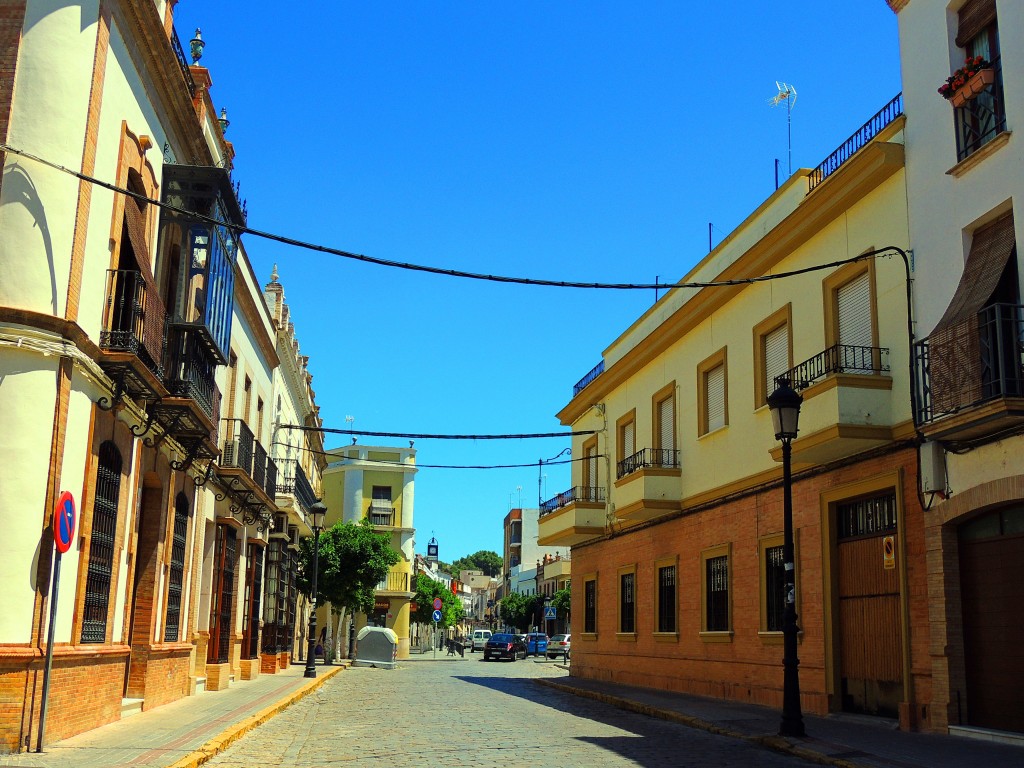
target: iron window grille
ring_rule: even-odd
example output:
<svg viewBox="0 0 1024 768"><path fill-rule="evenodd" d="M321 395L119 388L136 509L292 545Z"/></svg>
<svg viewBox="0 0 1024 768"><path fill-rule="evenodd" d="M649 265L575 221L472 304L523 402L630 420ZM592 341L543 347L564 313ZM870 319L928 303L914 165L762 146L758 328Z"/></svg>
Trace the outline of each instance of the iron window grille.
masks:
<svg viewBox="0 0 1024 768"><path fill-rule="evenodd" d="M179 492L175 500L175 509L171 556L168 584L168 592L164 638L165 642L176 642L179 638L181 606L186 541L190 511L190 505L186 495Z"/></svg>
<svg viewBox="0 0 1024 768"><path fill-rule="evenodd" d="M729 631L728 557L724 555L707 559L705 564L706 572L706 631Z"/></svg>
<svg viewBox="0 0 1024 768"><path fill-rule="evenodd" d="M783 628L785 601L785 575L784 550L783 545L768 547L764 550L765 562L765 590L766 630L770 632L781 632Z"/></svg>
<svg viewBox="0 0 1024 768"><path fill-rule="evenodd" d="M584 624L584 632L589 633L596 633L596 581L592 580L586 582L584 587L585 597Z"/></svg>
<svg viewBox="0 0 1024 768"><path fill-rule="evenodd" d="M676 568L675 565L658 568L658 632L665 632L670 633L676 631Z"/></svg>
<svg viewBox="0 0 1024 768"><path fill-rule="evenodd" d="M85 594L81 643L101 643L105 642L111 584L114 547L117 529L122 458L114 442L106 441L99 448L96 487Z"/></svg>
<svg viewBox="0 0 1024 768"><path fill-rule="evenodd" d="M625 633L635 633L635 573L628 573L620 575L620 632Z"/></svg>

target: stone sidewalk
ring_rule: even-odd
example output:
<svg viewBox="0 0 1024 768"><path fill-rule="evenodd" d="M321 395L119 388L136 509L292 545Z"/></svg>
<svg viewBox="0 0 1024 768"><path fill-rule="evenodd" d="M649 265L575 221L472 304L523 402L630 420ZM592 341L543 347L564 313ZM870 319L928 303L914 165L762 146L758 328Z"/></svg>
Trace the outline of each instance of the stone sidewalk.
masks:
<svg viewBox="0 0 1024 768"><path fill-rule="evenodd" d="M112 768L116 766L136 766L150 768L195 768L225 748L238 738L321 686L325 681L344 670L344 666L317 666L317 679L304 678L304 667L301 662L273 675L260 675L256 680L234 682L227 691L203 692L46 746L43 753L28 752L14 755L0 755L0 766L11 768Z"/></svg>

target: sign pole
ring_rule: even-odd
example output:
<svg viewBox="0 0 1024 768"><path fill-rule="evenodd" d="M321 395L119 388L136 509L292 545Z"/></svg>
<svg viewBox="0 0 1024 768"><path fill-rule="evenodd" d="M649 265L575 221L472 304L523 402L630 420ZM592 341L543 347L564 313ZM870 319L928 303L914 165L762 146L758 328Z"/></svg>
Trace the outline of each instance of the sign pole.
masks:
<svg viewBox="0 0 1024 768"><path fill-rule="evenodd" d="M437 641L438 625L436 621L434 623L434 629L432 641L433 653L433 657L436 661Z"/></svg>
<svg viewBox="0 0 1024 768"><path fill-rule="evenodd" d="M50 608L47 639L47 644L43 677L37 746L36 752L43 752L47 704L53 656L53 649L57 608L57 599L59 592L59 584L62 553L58 551L56 555L50 593Z"/></svg>

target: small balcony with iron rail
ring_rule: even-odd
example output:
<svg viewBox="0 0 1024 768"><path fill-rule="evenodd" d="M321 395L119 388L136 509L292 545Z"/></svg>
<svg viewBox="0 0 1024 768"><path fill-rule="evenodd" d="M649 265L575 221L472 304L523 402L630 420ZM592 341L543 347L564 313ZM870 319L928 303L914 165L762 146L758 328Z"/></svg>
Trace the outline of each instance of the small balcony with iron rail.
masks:
<svg viewBox="0 0 1024 768"><path fill-rule="evenodd" d="M917 392L915 421L926 438L933 440L966 441L984 438L1024 425L1024 306L998 303L986 306L979 313L934 333L914 346Z"/></svg>
<svg viewBox="0 0 1024 768"><path fill-rule="evenodd" d="M396 527L401 521L397 519L396 510L391 501L375 499L371 501L367 511L367 517L372 525L376 527L384 527L389 528Z"/></svg>
<svg viewBox="0 0 1024 768"><path fill-rule="evenodd" d="M276 464L268 455L266 449L260 444L247 424L241 419L222 419L224 441L217 469L217 474L223 487L234 497L237 505L251 509L258 517L277 511L275 502L278 470Z"/></svg>
<svg viewBox="0 0 1024 768"><path fill-rule="evenodd" d="M542 546L570 546L590 540L604 533L606 521L606 504L605 487L578 486L569 489L543 502L540 508L538 544Z"/></svg>
<svg viewBox="0 0 1024 768"><path fill-rule="evenodd" d="M1007 120L1000 58L998 56L985 71L990 76L978 92L973 94L959 106L955 106L953 111L958 163L977 153L997 138L1006 139Z"/></svg>
<svg viewBox="0 0 1024 768"><path fill-rule="evenodd" d="M616 463L616 479L613 492L616 509L616 517L625 522L634 523L652 519L679 509L682 494L680 459L680 451L673 449L662 449L644 448Z"/></svg>
<svg viewBox="0 0 1024 768"><path fill-rule="evenodd" d="M103 322L99 345L101 352L97 363L113 380L115 388L109 407L116 405L125 394L140 401L161 398L167 394L163 381L163 367L165 332L165 310L154 281L140 270L112 269L107 272ZM107 406L107 397L100 400L101 407Z"/></svg>
<svg viewBox="0 0 1024 768"><path fill-rule="evenodd" d="M411 597L410 588L410 574L405 572L391 571L377 585L375 589L375 593L390 596L400 596Z"/></svg>
<svg viewBox="0 0 1024 768"><path fill-rule="evenodd" d="M775 386L785 377L803 397L800 424L800 437L792 443L793 461L814 464L828 462L859 453L892 441L894 425L908 418L893 400L893 381L889 362L890 350L884 347L834 344L775 378ZM781 462L781 447L772 449L773 459Z"/></svg>
<svg viewBox="0 0 1024 768"><path fill-rule="evenodd" d="M309 519L311 507L317 502L318 498L299 460L295 459L279 459L274 463L276 467L276 482L273 492L268 490L268 496L275 497L278 508L287 513L292 522L299 525L301 536L309 536L313 534Z"/></svg>

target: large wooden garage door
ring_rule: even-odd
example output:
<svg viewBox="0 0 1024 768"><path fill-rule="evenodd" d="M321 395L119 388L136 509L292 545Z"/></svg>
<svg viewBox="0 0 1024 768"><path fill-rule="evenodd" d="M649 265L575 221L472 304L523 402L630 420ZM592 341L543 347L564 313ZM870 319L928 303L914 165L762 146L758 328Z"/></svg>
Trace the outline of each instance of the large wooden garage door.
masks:
<svg viewBox="0 0 1024 768"><path fill-rule="evenodd" d="M902 698L902 653L900 639L900 603L898 573L893 557L887 558L891 567L886 567L886 546L895 553L896 531L896 496L890 491L879 495L837 505L839 608L839 655L843 711L891 717L898 717L898 705Z"/></svg>
<svg viewBox="0 0 1024 768"><path fill-rule="evenodd" d="M1024 507L1014 507L987 514L960 527L960 564L967 694L966 711L967 723L974 726L1024 733L1024 698L1020 692L1024 681Z"/></svg>

